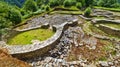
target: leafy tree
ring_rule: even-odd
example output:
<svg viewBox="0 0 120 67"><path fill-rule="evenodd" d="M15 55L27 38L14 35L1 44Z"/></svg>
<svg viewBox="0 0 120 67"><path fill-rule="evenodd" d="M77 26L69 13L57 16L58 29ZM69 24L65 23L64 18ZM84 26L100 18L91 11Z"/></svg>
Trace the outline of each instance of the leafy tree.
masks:
<svg viewBox="0 0 120 67"><path fill-rule="evenodd" d="M79 1L76 5L77 8L81 9L82 7L81 1L80 3Z"/></svg>
<svg viewBox="0 0 120 67"><path fill-rule="evenodd" d="M43 4L45 0L36 0L37 4L38 8L39 7Z"/></svg>
<svg viewBox="0 0 120 67"><path fill-rule="evenodd" d="M64 1L65 0L58 0L59 4L59 5L63 5Z"/></svg>
<svg viewBox="0 0 120 67"><path fill-rule="evenodd" d="M23 8L24 10L33 12L37 11L37 6L35 2L33 1L35 0L27 0L24 5Z"/></svg>
<svg viewBox="0 0 120 67"><path fill-rule="evenodd" d="M50 10L50 6L48 4L46 7L46 11L49 11Z"/></svg>
<svg viewBox="0 0 120 67"><path fill-rule="evenodd" d="M112 4L111 7L118 8L120 7L120 4L118 3L114 3L116 4Z"/></svg>
<svg viewBox="0 0 120 67"><path fill-rule="evenodd" d="M76 0L77 2L81 2L82 6L85 6L85 0Z"/></svg>
<svg viewBox="0 0 120 67"><path fill-rule="evenodd" d="M97 5L99 6L106 7L119 7L119 5L118 0L99 0Z"/></svg>
<svg viewBox="0 0 120 67"><path fill-rule="evenodd" d="M99 6L104 6L104 1L103 0L99 0L97 4Z"/></svg>
<svg viewBox="0 0 120 67"><path fill-rule="evenodd" d="M66 7L75 6L77 2L75 1L77 0L65 0L64 3L65 8Z"/></svg>
<svg viewBox="0 0 120 67"><path fill-rule="evenodd" d="M8 27L12 25L12 22L9 22L11 21L1 16L0 17L0 29L2 29Z"/></svg>
<svg viewBox="0 0 120 67"><path fill-rule="evenodd" d="M1 40L1 36L6 33L6 32L5 28L9 28L12 24L12 22L11 22L7 19L1 16L0 17L0 38Z"/></svg>
<svg viewBox="0 0 120 67"><path fill-rule="evenodd" d="M88 7L92 5L93 5L94 0L85 0L85 4L87 8Z"/></svg>
<svg viewBox="0 0 120 67"><path fill-rule="evenodd" d="M57 0L50 0L50 7L60 6L59 5L59 1Z"/></svg>
<svg viewBox="0 0 120 67"><path fill-rule="evenodd" d="M84 13L85 16L89 17L92 11L90 7L86 8L86 9Z"/></svg>
<svg viewBox="0 0 120 67"><path fill-rule="evenodd" d="M9 11L9 17L7 17L11 20L9 21L12 21L13 24L17 24L21 22L21 15L19 11L14 9L11 9L11 11Z"/></svg>

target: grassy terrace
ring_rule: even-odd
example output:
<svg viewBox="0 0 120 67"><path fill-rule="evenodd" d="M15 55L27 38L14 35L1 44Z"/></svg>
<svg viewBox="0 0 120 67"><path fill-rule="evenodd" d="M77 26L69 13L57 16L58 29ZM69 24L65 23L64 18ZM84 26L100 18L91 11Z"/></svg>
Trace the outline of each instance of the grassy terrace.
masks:
<svg viewBox="0 0 120 67"><path fill-rule="evenodd" d="M110 23L97 23L99 24L103 24L110 27L118 29L120 29L120 24Z"/></svg>
<svg viewBox="0 0 120 67"><path fill-rule="evenodd" d="M103 24L105 25L118 29L120 29L120 24Z"/></svg>
<svg viewBox="0 0 120 67"><path fill-rule="evenodd" d="M6 42L10 45L22 45L31 44L32 42L30 41L34 40L38 40L42 41L47 39L51 37L54 33L52 30L48 29L34 29L36 30L32 30L18 34L12 38L8 39L8 42Z"/></svg>
<svg viewBox="0 0 120 67"><path fill-rule="evenodd" d="M79 15L83 13L82 11L54 11L49 14L52 14L56 13L59 14L68 14Z"/></svg>
<svg viewBox="0 0 120 67"><path fill-rule="evenodd" d="M100 7L94 6L94 8L103 9L103 10L107 10L115 12L120 12L120 9L118 8L112 8Z"/></svg>
<svg viewBox="0 0 120 67"><path fill-rule="evenodd" d="M104 36L108 34L105 33L101 30L96 27L92 24L90 23L92 22L86 22L83 27L83 30L88 34L96 34L103 35Z"/></svg>

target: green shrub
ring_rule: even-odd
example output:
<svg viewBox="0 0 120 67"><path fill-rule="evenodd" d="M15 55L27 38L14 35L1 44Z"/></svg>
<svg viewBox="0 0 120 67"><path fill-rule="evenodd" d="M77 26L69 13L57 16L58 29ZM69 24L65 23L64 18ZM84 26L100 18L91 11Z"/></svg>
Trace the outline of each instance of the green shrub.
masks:
<svg viewBox="0 0 120 67"><path fill-rule="evenodd" d="M43 4L41 7L41 10L45 10L46 8L45 4L44 6Z"/></svg>
<svg viewBox="0 0 120 67"><path fill-rule="evenodd" d="M65 0L58 0L59 4L59 5L63 5L64 1Z"/></svg>
<svg viewBox="0 0 120 67"><path fill-rule="evenodd" d="M12 20L13 25L20 23L22 21L20 12L18 10L12 9L12 10L8 12L10 12L9 15L10 13L9 18L11 22Z"/></svg>
<svg viewBox="0 0 120 67"><path fill-rule="evenodd" d="M32 17L34 15L31 13L25 15L24 14L23 19L26 19Z"/></svg>
<svg viewBox="0 0 120 67"><path fill-rule="evenodd" d="M0 9L0 15L1 17L0 22L2 22L6 25L10 23L10 25L12 21L12 25L14 25L21 22L22 18L21 20L21 16L20 9L14 6L12 6L6 3L2 2L0 2L0 6L1 4ZM6 22L7 22L7 23L6 24ZM3 26L4 26L4 25L3 24Z"/></svg>
<svg viewBox="0 0 120 67"><path fill-rule="evenodd" d="M57 0L50 0L50 7L60 6L59 5L59 1Z"/></svg>
<svg viewBox="0 0 120 67"><path fill-rule="evenodd" d="M80 2L76 4L76 7L80 9L82 8L82 6L81 2Z"/></svg>
<svg viewBox="0 0 120 67"><path fill-rule="evenodd" d="M92 6L94 2L94 0L85 0L85 6L88 7Z"/></svg>
<svg viewBox="0 0 120 67"><path fill-rule="evenodd" d="M37 5L40 9L40 7L44 2L44 0L36 0Z"/></svg>
<svg viewBox="0 0 120 67"><path fill-rule="evenodd" d="M76 0L65 0L64 3L65 8L66 7L75 6L76 4Z"/></svg>
<svg viewBox="0 0 120 67"><path fill-rule="evenodd" d="M111 7L114 8L112 7L116 8L117 7L118 8L120 4L119 5L118 0L99 0L97 3L98 6L107 7Z"/></svg>
<svg viewBox="0 0 120 67"><path fill-rule="evenodd" d="M37 6L35 2L33 1L35 0L27 0L23 6L23 8L24 10L33 12L37 11Z"/></svg>
<svg viewBox="0 0 120 67"><path fill-rule="evenodd" d="M46 7L46 11L49 11L50 10L50 6L47 5Z"/></svg>
<svg viewBox="0 0 120 67"><path fill-rule="evenodd" d="M86 8L86 9L84 13L85 16L89 17L92 11L90 7Z"/></svg>
<svg viewBox="0 0 120 67"><path fill-rule="evenodd" d="M12 24L13 23L9 20L5 18L0 16L0 29L5 28L7 28L11 26Z"/></svg>
<svg viewBox="0 0 120 67"><path fill-rule="evenodd" d="M116 3L110 6L113 8L119 8L120 6L120 4L118 3Z"/></svg>

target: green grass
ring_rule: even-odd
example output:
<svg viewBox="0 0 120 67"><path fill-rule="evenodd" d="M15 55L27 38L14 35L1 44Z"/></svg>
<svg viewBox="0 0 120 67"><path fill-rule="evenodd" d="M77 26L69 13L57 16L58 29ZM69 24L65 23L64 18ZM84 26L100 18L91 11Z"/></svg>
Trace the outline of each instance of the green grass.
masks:
<svg viewBox="0 0 120 67"><path fill-rule="evenodd" d="M38 40L42 41L47 39L51 37L54 33L52 30L48 29L34 29L36 30L32 30L18 34L12 38L8 39L8 42L6 42L10 45L22 45L31 44L32 42L30 41L34 40Z"/></svg>
<svg viewBox="0 0 120 67"><path fill-rule="evenodd" d="M109 53L114 56L115 54L116 56L117 51L116 53L115 47L113 43L109 42L109 44L105 45L103 49L105 51Z"/></svg>
<svg viewBox="0 0 120 67"><path fill-rule="evenodd" d="M72 11L79 11L79 10L76 6L66 7L62 6L58 6L54 8L55 10L58 9L62 10L65 11L63 10Z"/></svg>
<svg viewBox="0 0 120 67"><path fill-rule="evenodd" d="M99 61L107 61L107 57L103 57L105 56L101 57L100 56Z"/></svg>
<svg viewBox="0 0 120 67"><path fill-rule="evenodd" d="M54 11L49 14L52 14L56 13L59 14L68 14L79 15L83 13L82 11Z"/></svg>
<svg viewBox="0 0 120 67"><path fill-rule="evenodd" d="M90 28L92 32L97 34L105 36L106 35L108 35L106 33L96 27L97 26L92 25L88 28Z"/></svg>
<svg viewBox="0 0 120 67"><path fill-rule="evenodd" d="M100 9L107 10L115 12L120 12L120 9L118 8L110 8L102 7L94 6L94 8Z"/></svg>
<svg viewBox="0 0 120 67"><path fill-rule="evenodd" d="M103 36L108 34L105 33L101 30L96 27L92 24L90 23L92 22L86 22L83 27L83 29L87 34L91 34L95 33L96 34L103 35Z"/></svg>
<svg viewBox="0 0 120 67"><path fill-rule="evenodd" d="M105 25L118 29L120 29L120 24L113 24L111 23L107 24L107 23L103 25Z"/></svg>

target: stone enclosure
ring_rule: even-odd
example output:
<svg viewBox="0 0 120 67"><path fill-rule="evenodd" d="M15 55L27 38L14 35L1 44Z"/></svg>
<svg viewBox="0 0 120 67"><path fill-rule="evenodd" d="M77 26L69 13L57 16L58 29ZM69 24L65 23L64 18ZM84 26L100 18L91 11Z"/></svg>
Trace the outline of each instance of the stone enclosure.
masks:
<svg viewBox="0 0 120 67"><path fill-rule="evenodd" d="M41 26L29 27L26 29L21 29L23 30L16 29L16 32L15 30L12 32L16 34L27 31L39 28L51 28L52 26L52 30L55 31L55 34L50 38L44 41L40 42L36 42L29 45L16 45L12 46L8 45L4 45L4 47L8 49L8 50L12 56L20 59L28 59L33 58L38 56L42 56L46 54L44 53L47 53L50 49L54 48L54 47L59 41L62 36L62 35L64 31L65 30L70 26L74 26L78 24L78 19L72 19L72 20L65 22L62 23L58 25L56 24L57 25L52 25L48 23L42 24ZM8 37L4 38L5 39ZM9 36L11 37L12 37L12 36ZM11 35L12 33L10 34Z"/></svg>

